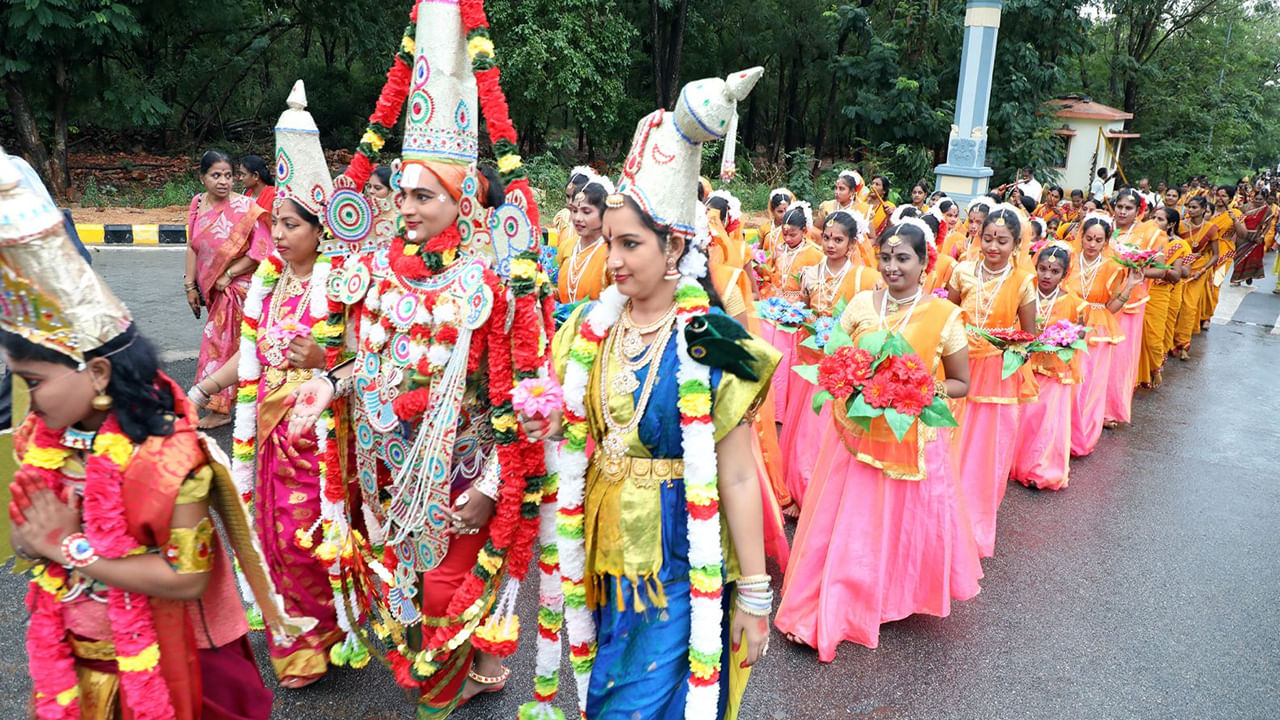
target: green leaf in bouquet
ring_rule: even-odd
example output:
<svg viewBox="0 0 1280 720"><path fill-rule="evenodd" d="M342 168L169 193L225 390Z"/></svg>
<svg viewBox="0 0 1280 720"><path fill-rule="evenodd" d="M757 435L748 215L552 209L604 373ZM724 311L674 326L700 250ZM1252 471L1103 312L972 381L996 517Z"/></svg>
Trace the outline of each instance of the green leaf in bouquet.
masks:
<svg viewBox="0 0 1280 720"><path fill-rule="evenodd" d="M1006 351L1003 355L1003 360L1002 379L1007 379L1018 371L1027 360L1027 356L1017 351Z"/></svg>
<svg viewBox="0 0 1280 720"><path fill-rule="evenodd" d="M1066 362L1070 362L1074 356L1076 350L1072 347L1065 347L1058 350L1056 354L1059 360Z"/></svg>
<svg viewBox="0 0 1280 720"><path fill-rule="evenodd" d="M857 417L855 418L850 418L850 421L866 432L870 430L871 418L863 417Z"/></svg>
<svg viewBox="0 0 1280 720"><path fill-rule="evenodd" d="M827 344L824 350L826 354L831 355L835 353L839 348L853 345L853 340L838 322L832 327Z"/></svg>
<svg viewBox="0 0 1280 720"><path fill-rule="evenodd" d="M923 424L933 427L957 427L958 423L945 398L936 396L932 404L923 409L919 419Z"/></svg>
<svg viewBox="0 0 1280 720"><path fill-rule="evenodd" d="M865 399L863 395L859 394L848 404L846 416L851 419L866 418L868 419L880 416L884 410L870 406Z"/></svg>
<svg viewBox="0 0 1280 720"><path fill-rule="evenodd" d="M795 333L798 329L798 327L781 323L775 323L775 328L777 331L789 333Z"/></svg>
<svg viewBox="0 0 1280 720"><path fill-rule="evenodd" d="M815 414L820 414L824 405L833 398L832 394L826 390L821 390L815 394L812 401L812 409Z"/></svg>
<svg viewBox="0 0 1280 720"><path fill-rule="evenodd" d="M904 336L899 333L890 332L888 335L882 348L882 352L891 356L900 356L913 353L914 350Z"/></svg>
<svg viewBox="0 0 1280 720"><path fill-rule="evenodd" d="M1087 340L1084 338L1079 338L1076 342L1072 343L1071 347L1077 350L1082 351L1087 350Z"/></svg>
<svg viewBox="0 0 1280 720"><path fill-rule="evenodd" d="M889 335L889 330L881 330L863 336L857 343L858 348L865 350L875 356L879 356Z"/></svg>
<svg viewBox="0 0 1280 720"><path fill-rule="evenodd" d="M836 319L837 323L847 307L848 301L846 297L841 297L836 303L832 309L832 317Z"/></svg>
<svg viewBox="0 0 1280 720"><path fill-rule="evenodd" d="M799 365L792 368L795 373L810 383L816 385L818 384L818 378L819 366L816 364L811 364L807 365Z"/></svg>
<svg viewBox="0 0 1280 720"><path fill-rule="evenodd" d="M974 325L967 325L966 328L969 333L978 335L990 343L997 348L1002 350L1007 346L1006 342L997 338L978 326Z"/></svg>
<svg viewBox="0 0 1280 720"><path fill-rule="evenodd" d="M818 345L817 336L811 333L805 340L800 343L800 346L809 349L817 351L821 351L824 349Z"/></svg>
<svg viewBox="0 0 1280 720"><path fill-rule="evenodd" d="M916 417L901 413L892 408L885 408L884 413L885 419L898 441L902 441L914 422Z"/></svg>

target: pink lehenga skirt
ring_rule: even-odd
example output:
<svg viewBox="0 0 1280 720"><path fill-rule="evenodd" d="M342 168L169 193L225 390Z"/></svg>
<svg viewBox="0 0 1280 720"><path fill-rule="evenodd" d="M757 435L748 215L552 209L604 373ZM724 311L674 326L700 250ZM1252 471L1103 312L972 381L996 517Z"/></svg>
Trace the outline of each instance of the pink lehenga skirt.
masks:
<svg viewBox="0 0 1280 720"><path fill-rule="evenodd" d="M926 479L919 481L891 479L874 466L858 461L828 424L793 543L792 556L775 625L817 649L820 661L831 662L841 641L877 648L880 624L919 614L947 617L953 600L965 600L977 595L982 571L963 497L956 483L948 429L939 429L938 438L925 444Z"/></svg>
<svg viewBox="0 0 1280 720"><path fill-rule="evenodd" d="M959 476L969 515L973 524L973 534L982 557L991 557L994 551L997 513L1006 491L1014 456L1016 436L1023 406L1017 396L1019 378L1016 374L1006 379L1001 378L1003 363L1002 354L983 358L970 358L971 372L970 386L959 431ZM1003 402L990 402L980 398L999 398Z"/></svg>
<svg viewBox="0 0 1280 720"><path fill-rule="evenodd" d="M1065 385L1055 378L1039 375L1040 390L1037 402L1023 406L1021 419L1018 428L1011 477L1026 486L1054 490L1066 488L1068 484L1071 443L1071 402L1073 385Z"/></svg>
<svg viewBox="0 0 1280 720"><path fill-rule="evenodd" d="M1119 331L1125 339L1116 345L1108 375L1104 413L1104 420L1125 423L1131 422L1132 401L1137 378L1139 359L1141 354L1144 334L1143 327L1146 306L1145 302L1136 313L1121 312L1117 317Z"/></svg>
<svg viewBox="0 0 1280 720"><path fill-rule="evenodd" d="M775 403L775 418L785 419L788 405L788 390L793 380L797 383L809 384L802 379L794 376L791 368L797 361L798 344L803 338L802 333L782 331L770 320L760 319L760 337L774 346L782 356L771 381Z"/></svg>
<svg viewBox="0 0 1280 720"><path fill-rule="evenodd" d="M1106 394L1113 356L1118 346L1109 342L1089 343L1088 352L1084 356L1081 382L1072 387L1071 415L1071 455L1084 456L1090 454L1098 444L1102 433L1106 400Z"/></svg>
<svg viewBox="0 0 1280 720"><path fill-rule="evenodd" d="M830 402L823 406L820 414L813 412L812 401L819 387L796 376L787 388L789 396L786 402L787 413L783 420L783 427L779 437L784 482L794 502L801 508L816 465L823 437L833 425ZM806 359L797 354L797 363Z"/></svg>

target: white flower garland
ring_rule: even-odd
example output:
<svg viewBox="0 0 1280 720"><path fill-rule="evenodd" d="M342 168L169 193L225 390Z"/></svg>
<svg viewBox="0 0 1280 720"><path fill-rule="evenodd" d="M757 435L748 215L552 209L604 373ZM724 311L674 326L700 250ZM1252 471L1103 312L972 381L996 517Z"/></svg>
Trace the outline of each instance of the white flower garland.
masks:
<svg viewBox="0 0 1280 720"><path fill-rule="evenodd" d="M691 596L690 669L685 715L688 720L702 720L716 716L721 668L723 614L722 603L724 560L722 552L714 424L711 416L710 368L690 357L684 331L690 319L709 311L707 295L695 278L705 271L705 256L695 248L682 262L683 276L677 289L677 345L685 477ZM607 288L583 321L584 326L575 340L564 382L568 440L561 449L558 530L565 613L578 692L579 709L584 713L596 643L594 620L585 603L585 549L582 520L587 464L583 435L586 431L586 396L589 374L602 341L619 318L626 299L615 287Z"/></svg>

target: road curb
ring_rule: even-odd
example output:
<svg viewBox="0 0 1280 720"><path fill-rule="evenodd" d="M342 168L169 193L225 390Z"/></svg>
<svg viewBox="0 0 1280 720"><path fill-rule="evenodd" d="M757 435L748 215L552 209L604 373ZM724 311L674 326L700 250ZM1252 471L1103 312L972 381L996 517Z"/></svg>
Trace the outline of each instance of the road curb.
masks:
<svg viewBox="0 0 1280 720"><path fill-rule="evenodd" d="M187 241L187 230L185 225L173 224L109 224L75 223L76 230L82 243L86 245L185 245Z"/></svg>

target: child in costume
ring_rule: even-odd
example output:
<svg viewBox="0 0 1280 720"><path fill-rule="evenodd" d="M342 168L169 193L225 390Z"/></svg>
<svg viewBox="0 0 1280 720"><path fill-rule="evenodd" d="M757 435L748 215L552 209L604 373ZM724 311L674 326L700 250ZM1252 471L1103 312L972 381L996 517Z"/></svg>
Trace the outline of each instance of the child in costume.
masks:
<svg viewBox="0 0 1280 720"><path fill-rule="evenodd" d="M282 637L307 630L315 621L285 616L250 533L248 514L235 491L220 450L196 430L196 410L173 381L161 372L155 348L134 328L130 314L71 246L57 208L19 184L16 167L0 152L0 283L7 301L0 305L0 343L8 366L29 386L32 412L14 435L21 466L12 482L9 514L12 543L31 579L27 652L34 689L34 716L43 719L123 717L236 720L269 718L272 703L253 659L229 561L210 516L216 509L272 632Z"/></svg>

